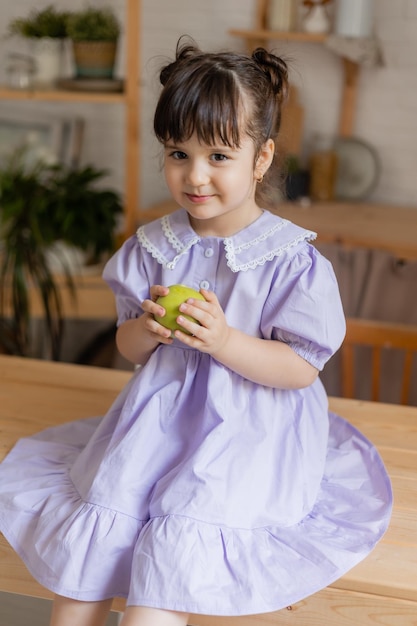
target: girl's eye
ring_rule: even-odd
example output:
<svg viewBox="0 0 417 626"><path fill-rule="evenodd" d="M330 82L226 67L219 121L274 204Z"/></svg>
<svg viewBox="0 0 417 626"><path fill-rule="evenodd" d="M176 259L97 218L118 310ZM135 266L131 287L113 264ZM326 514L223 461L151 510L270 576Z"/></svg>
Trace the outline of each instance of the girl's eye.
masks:
<svg viewBox="0 0 417 626"><path fill-rule="evenodd" d="M183 152L179 150L176 150L172 152L171 151L170 156L173 158L179 160L186 159L187 157L186 153Z"/></svg>
<svg viewBox="0 0 417 626"><path fill-rule="evenodd" d="M212 155L212 159L217 162L225 161L229 159L228 158L226 155L220 153L216 153Z"/></svg>

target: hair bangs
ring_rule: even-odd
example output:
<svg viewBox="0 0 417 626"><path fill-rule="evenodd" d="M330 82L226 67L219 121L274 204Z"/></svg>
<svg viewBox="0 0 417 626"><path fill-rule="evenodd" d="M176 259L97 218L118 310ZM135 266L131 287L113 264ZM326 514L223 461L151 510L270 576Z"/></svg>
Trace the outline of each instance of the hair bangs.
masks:
<svg viewBox="0 0 417 626"><path fill-rule="evenodd" d="M182 76L181 87L175 79L166 86L155 111L154 128L157 137L163 144L169 140L178 143L187 141L195 132L200 142L210 145L214 145L219 142L230 147L239 147L241 138L239 130L242 117L242 108L239 89L231 72L211 66L205 68L203 73L200 68L189 74L185 82Z"/></svg>

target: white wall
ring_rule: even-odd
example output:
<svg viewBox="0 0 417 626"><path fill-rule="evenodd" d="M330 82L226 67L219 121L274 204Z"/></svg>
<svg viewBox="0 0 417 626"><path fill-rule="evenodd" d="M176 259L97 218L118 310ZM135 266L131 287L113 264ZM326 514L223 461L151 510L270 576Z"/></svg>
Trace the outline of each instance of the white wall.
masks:
<svg viewBox="0 0 417 626"><path fill-rule="evenodd" d="M382 167L380 182L370 199L388 203L417 206L417 178L414 171L417 151L417 0L376 0L376 32L381 44L385 60L384 67L361 69L355 128L355 134L372 144L378 152ZM157 72L164 60L171 57L180 34L190 34L204 49L231 48L244 49L243 42L226 34L229 28L248 28L253 23L255 0L142 0L142 30L140 37L143 74L142 79L142 162L140 175L142 184L141 205L145 208L167 196L159 168L158 147L152 136L152 115L158 88ZM301 101L305 108L305 145L315 132L337 133L342 77L341 61L331 52L319 44L300 44L277 42L275 48L289 60L294 80L299 85ZM117 105L19 104L0 101L0 112L9 108L37 107L55 114L75 113L85 117L87 124L83 159L112 170L108 182L122 189L123 181L123 108ZM11 0L0 3L0 32L12 17L24 15L31 7L48 5L47 0ZM15 40L0 40L0 82L4 81L5 54L17 45ZM59 8L82 6L83 0L54 0ZM110 3L123 18L124 0L114 0ZM119 57L119 74L123 71L123 48ZM95 0L95 4L105 4L104 0Z"/></svg>

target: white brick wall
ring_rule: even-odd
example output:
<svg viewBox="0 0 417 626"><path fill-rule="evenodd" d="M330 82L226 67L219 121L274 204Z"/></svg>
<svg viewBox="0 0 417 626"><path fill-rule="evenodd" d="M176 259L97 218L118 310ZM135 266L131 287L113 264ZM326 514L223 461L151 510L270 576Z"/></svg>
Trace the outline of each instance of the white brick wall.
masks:
<svg viewBox="0 0 417 626"><path fill-rule="evenodd" d="M361 70L355 129L355 134L372 144L378 152L381 163L380 182L371 199L383 202L417 206L417 178L414 171L417 153L417 0L376 0L376 33L381 43L385 61L384 67ZM172 55L178 36L189 33L205 49L232 47L243 50L243 43L227 34L228 28L251 27L255 0L142 0L142 31L140 35L143 75L142 120L142 162L140 175L142 183L141 206L146 207L166 197L166 191L159 169L159 149L152 136L152 115L158 89L157 72L164 60ZM336 133L341 91L342 69L340 60L323 46L315 44L288 44L277 42L275 48L290 61L294 81L299 87L301 100L305 108L305 151L315 132ZM122 188L124 171L123 164L123 108L116 105L88 105L8 103L0 100L0 112L9 109L35 107L57 114L77 113L85 117L87 124L83 159L112 170L108 182ZM12 17L25 15L31 7L40 7L49 3L36 0L16 0L0 3L0 37ZM0 39L0 82L4 82L4 70L7 52L16 49L17 41ZM54 0L59 8L82 6L84 0ZM123 19L124 0L113 0L111 4ZM119 74L123 71L124 52L122 47L118 60ZM95 4L106 4L104 0L95 0Z"/></svg>

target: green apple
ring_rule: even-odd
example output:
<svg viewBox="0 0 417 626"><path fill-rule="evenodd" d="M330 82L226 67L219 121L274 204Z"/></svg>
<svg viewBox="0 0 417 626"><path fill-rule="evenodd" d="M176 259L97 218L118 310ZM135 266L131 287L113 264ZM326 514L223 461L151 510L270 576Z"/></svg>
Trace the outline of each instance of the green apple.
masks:
<svg viewBox="0 0 417 626"><path fill-rule="evenodd" d="M156 302L164 308L166 313L162 316L154 316L157 322L158 322L165 327L173 331L178 329L186 333L188 332L176 322L177 318L180 314L184 317L195 322L196 320L190 316L180 313L179 306L184 302L190 298L201 300L205 300L201 293L191 288L181 284L176 284L168 287L170 292L165 296L160 296Z"/></svg>

